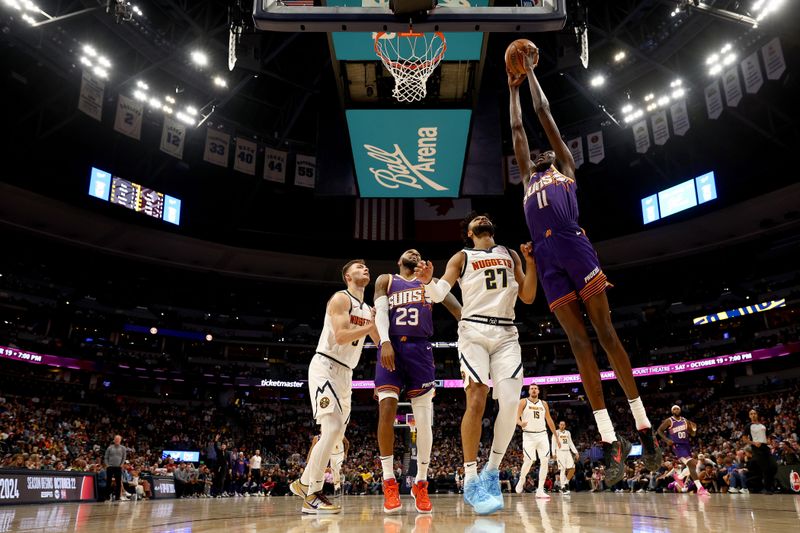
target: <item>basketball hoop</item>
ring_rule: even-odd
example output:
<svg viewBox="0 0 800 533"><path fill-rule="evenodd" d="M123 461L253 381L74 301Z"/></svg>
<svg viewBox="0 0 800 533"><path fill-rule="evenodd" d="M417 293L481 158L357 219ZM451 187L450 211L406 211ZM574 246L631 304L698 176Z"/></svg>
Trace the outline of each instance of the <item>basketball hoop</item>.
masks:
<svg viewBox="0 0 800 533"><path fill-rule="evenodd" d="M408 32L395 33L379 32L375 33L375 51L383 64L395 79L395 86L392 92L393 96L400 102L415 102L424 99L427 93L426 82L443 58L446 50L446 40L442 32L424 33L414 32L410 27Z"/></svg>

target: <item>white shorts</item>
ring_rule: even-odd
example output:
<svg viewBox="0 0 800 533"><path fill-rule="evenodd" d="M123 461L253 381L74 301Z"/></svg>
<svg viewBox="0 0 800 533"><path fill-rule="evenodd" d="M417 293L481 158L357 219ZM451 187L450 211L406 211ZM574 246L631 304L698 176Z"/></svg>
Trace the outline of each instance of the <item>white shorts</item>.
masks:
<svg viewBox="0 0 800 533"><path fill-rule="evenodd" d="M546 430L539 433L525 432L523 429L523 451L525 458L531 461L536 461L537 457L544 465L548 463L550 455L550 444Z"/></svg>
<svg viewBox="0 0 800 533"><path fill-rule="evenodd" d="M352 370L320 354L315 354L310 363L308 373L308 384L313 416L318 421L321 416L333 413L341 415L346 424L349 420L351 409L352 379Z"/></svg>
<svg viewBox="0 0 800 533"><path fill-rule="evenodd" d="M465 389L472 382L489 385L490 378L495 384L505 379L518 379L522 382L523 372L518 334L516 327L500 326L463 321L458 325L458 345L461 374ZM497 399L496 393L492 396Z"/></svg>
<svg viewBox="0 0 800 533"><path fill-rule="evenodd" d="M559 450L556 454L556 456L559 468L562 468L566 470L575 469L574 457L571 451L564 452Z"/></svg>

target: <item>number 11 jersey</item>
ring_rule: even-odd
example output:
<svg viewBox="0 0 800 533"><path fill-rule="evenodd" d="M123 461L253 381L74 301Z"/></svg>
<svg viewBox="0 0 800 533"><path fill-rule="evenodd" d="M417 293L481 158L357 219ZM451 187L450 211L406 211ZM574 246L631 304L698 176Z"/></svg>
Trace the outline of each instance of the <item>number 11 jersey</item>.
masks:
<svg viewBox="0 0 800 533"><path fill-rule="evenodd" d="M487 250L473 249L467 248L463 250L465 262L459 280L461 288L463 304L462 311L462 318L474 317L479 318L498 318L507 321L513 321L515 317L514 307L518 294L518 284L515 277L515 267L514 260L507 247L496 245Z"/></svg>

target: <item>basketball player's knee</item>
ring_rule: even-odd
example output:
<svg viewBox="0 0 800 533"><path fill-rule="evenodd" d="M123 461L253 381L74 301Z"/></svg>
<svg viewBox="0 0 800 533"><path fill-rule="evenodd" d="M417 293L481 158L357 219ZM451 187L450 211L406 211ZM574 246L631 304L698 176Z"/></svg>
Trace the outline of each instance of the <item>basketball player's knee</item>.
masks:
<svg viewBox="0 0 800 533"><path fill-rule="evenodd" d="M569 336L569 343L576 358L587 357L594 357L591 342L588 336L585 332L580 332Z"/></svg>
<svg viewBox="0 0 800 533"><path fill-rule="evenodd" d="M379 423L394 423L394 419L397 411L397 399L390 397L382 399L379 404Z"/></svg>
<svg viewBox="0 0 800 533"><path fill-rule="evenodd" d="M514 379L504 379L497 384L498 389L497 394L498 405L499 409L504 410L511 409L516 411L519 403L519 392L522 386L522 379L512 378Z"/></svg>
<svg viewBox="0 0 800 533"><path fill-rule="evenodd" d="M475 383L471 383L466 390L466 402L468 411L473 411L478 410L482 414L485 407L487 396L488 396L489 388L485 385Z"/></svg>
<svg viewBox="0 0 800 533"><path fill-rule="evenodd" d="M416 413L418 409L432 409L433 405L433 399L434 393L429 391L429 392L413 398L409 401L411 402L412 410Z"/></svg>
<svg viewBox="0 0 800 533"><path fill-rule="evenodd" d="M612 323L608 321L600 325L595 329L598 336L598 339L602 346L607 349L615 347L619 341Z"/></svg>
<svg viewBox="0 0 800 533"><path fill-rule="evenodd" d="M344 417L336 413L332 413L322 417L320 421L320 432L323 438L330 436L335 438L344 433L345 425Z"/></svg>

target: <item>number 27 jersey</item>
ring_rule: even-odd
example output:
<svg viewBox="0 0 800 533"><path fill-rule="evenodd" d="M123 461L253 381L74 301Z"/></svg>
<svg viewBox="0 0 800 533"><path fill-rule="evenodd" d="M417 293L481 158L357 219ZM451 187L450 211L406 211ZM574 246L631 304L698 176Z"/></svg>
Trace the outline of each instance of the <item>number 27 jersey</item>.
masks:
<svg viewBox="0 0 800 533"><path fill-rule="evenodd" d="M513 257L506 247L500 245L496 245L487 250L469 249L463 249L465 263L459 281L461 287L463 304L462 311L462 317L490 317L514 320L515 316L514 307L518 294L518 284L515 277L515 266Z"/></svg>
<svg viewBox="0 0 800 533"><path fill-rule="evenodd" d="M429 337L433 334L432 307L432 302L425 294L424 284L417 279L408 280L396 274L391 277L387 292L390 323L389 332L390 336Z"/></svg>

